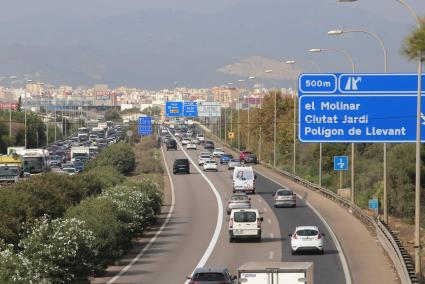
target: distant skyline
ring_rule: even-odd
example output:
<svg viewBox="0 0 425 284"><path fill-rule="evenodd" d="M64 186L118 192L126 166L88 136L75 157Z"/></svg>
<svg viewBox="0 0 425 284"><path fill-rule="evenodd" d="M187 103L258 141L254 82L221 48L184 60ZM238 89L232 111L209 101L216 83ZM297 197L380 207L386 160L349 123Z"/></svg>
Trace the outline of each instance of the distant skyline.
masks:
<svg viewBox="0 0 425 284"><path fill-rule="evenodd" d="M53 0L26 1L22 0L1 1L0 17L0 76L28 74L33 79L55 84L61 83L86 86L103 83L113 86L124 85L150 89L172 87L175 81L182 85L190 87L208 87L239 79L238 75L225 74L218 71L229 65L239 64L248 58L257 56L275 60L277 65L286 59L297 59L299 69L306 72L316 71L309 62L316 61L324 72L349 72L349 64L345 58L337 54L309 54L307 50L314 47L344 49L352 54L359 72L383 72L383 56L379 46L372 38L362 34L348 34L337 37L330 37L325 33L331 28L358 28L367 29L380 35L386 44L389 54L389 72L415 72L417 66L401 55L402 41L416 24L407 10L394 0L360 0L355 3L339 3L335 0L300 0L296 1L274 0L120 0L61 1ZM425 1L406 0L420 16L425 15ZM293 83L283 78L265 83L279 86L287 86Z"/></svg>

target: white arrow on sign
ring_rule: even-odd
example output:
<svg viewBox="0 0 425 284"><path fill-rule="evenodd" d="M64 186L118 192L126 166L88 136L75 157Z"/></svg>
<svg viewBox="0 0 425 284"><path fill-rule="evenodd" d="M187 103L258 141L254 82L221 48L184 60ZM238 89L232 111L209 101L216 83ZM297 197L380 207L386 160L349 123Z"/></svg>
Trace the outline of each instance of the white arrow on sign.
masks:
<svg viewBox="0 0 425 284"><path fill-rule="evenodd" d="M337 164L341 169L344 168L345 164L343 161L343 159L339 159L339 162Z"/></svg>
<svg viewBox="0 0 425 284"><path fill-rule="evenodd" d="M425 125L425 115L421 112L422 123L420 124Z"/></svg>

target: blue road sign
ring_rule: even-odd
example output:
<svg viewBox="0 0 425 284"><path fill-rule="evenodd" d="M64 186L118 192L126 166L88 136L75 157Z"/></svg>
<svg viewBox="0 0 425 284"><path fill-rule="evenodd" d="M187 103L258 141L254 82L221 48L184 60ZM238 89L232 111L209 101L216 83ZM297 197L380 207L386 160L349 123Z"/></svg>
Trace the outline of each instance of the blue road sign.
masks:
<svg viewBox="0 0 425 284"><path fill-rule="evenodd" d="M349 164L348 160L348 156L334 156L334 171L348 171Z"/></svg>
<svg viewBox="0 0 425 284"><path fill-rule="evenodd" d="M374 198L375 199L369 199L368 204L369 209L372 209L377 210L379 207L379 203L378 199Z"/></svg>
<svg viewBox="0 0 425 284"><path fill-rule="evenodd" d="M402 73L396 74L388 73L360 74L340 74L338 80L338 89L340 93L349 94L416 94L418 89L418 74L407 74ZM422 93L425 89L425 86L422 86ZM425 75L423 75L421 79L425 80Z"/></svg>
<svg viewBox="0 0 425 284"><path fill-rule="evenodd" d="M183 102L166 102L166 117L176 117L183 116Z"/></svg>
<svg viewBox="0 0 425 284"><path fill-rule="evenodd" d="M198 107L197 102L184 102L183 107L183 116L188 117L197 117L198 115Z"/></svg>
<svg viewBox="0 0 425 284"><path fill-rule="evenodd" d="M143 136L147 136L152 135L152 118L149 116L145 117L139 117L138 129L139 135Z"/></svg>
<svg viewBox="0 0 425 284"><path fill-rule="evenodd" d="M299 139L303 142L343 142L347 143L354 142L362 143L385 142L392 142L396 143L405 142L415 142L416 138L416 95L404 95L402 96L394 95L304 95L299 98ZM422 132L422 141L425 141L425 128ZM425 115L422 115L422 125L425 125Z"/></svg>

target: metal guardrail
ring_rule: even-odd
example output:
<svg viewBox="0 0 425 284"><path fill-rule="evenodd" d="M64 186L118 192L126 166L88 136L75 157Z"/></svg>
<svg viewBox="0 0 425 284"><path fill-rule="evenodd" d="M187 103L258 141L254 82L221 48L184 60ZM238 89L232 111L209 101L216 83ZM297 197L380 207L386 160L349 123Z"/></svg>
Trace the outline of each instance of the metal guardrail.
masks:
<svg viewBox="0 0 425 284"><path fill-rule="evenodd" d="M283 175L293 181L309 189L317 192L329 199L348 209L350 213L354 215L364 223L369 229L375 233L380 244L385 250L392 261L402 284L410 284L419 283L414 270L414 266L410 257L407 253L403 246L392 231L383 223L379 220L373 218L368 215L359 207L350 201L340 196L334 192L302 178L292 173L286 171L273 168L273 166L267 163L261 162L259 163ZM220 143L237 152L237 150L230 145L224 142L218 137L210 133L209 134L210 137Z"/></svg>

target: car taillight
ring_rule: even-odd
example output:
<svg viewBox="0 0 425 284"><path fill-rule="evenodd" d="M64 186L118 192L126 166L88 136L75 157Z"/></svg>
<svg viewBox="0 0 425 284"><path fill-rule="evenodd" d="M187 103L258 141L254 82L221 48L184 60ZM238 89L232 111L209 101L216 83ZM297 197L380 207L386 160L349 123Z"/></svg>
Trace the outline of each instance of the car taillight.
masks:
<svg viewBox="0 0 425 284"><path fill-rule="evenodd" d="M233 227L233 218L231 218L229 222L229 228L232 229Z"/></svg>
<svg viewBox="0 0 425 284"><path fill-rule="evenodd" d="M297 235L295 234L293 234L292 239L297 239Z"/></svg>
<svg viewBox="0 0 425 284"><path fill-rule="evenodd" d="M321 239L322 237L320 233L317 235L317 239Z"/></svg>

